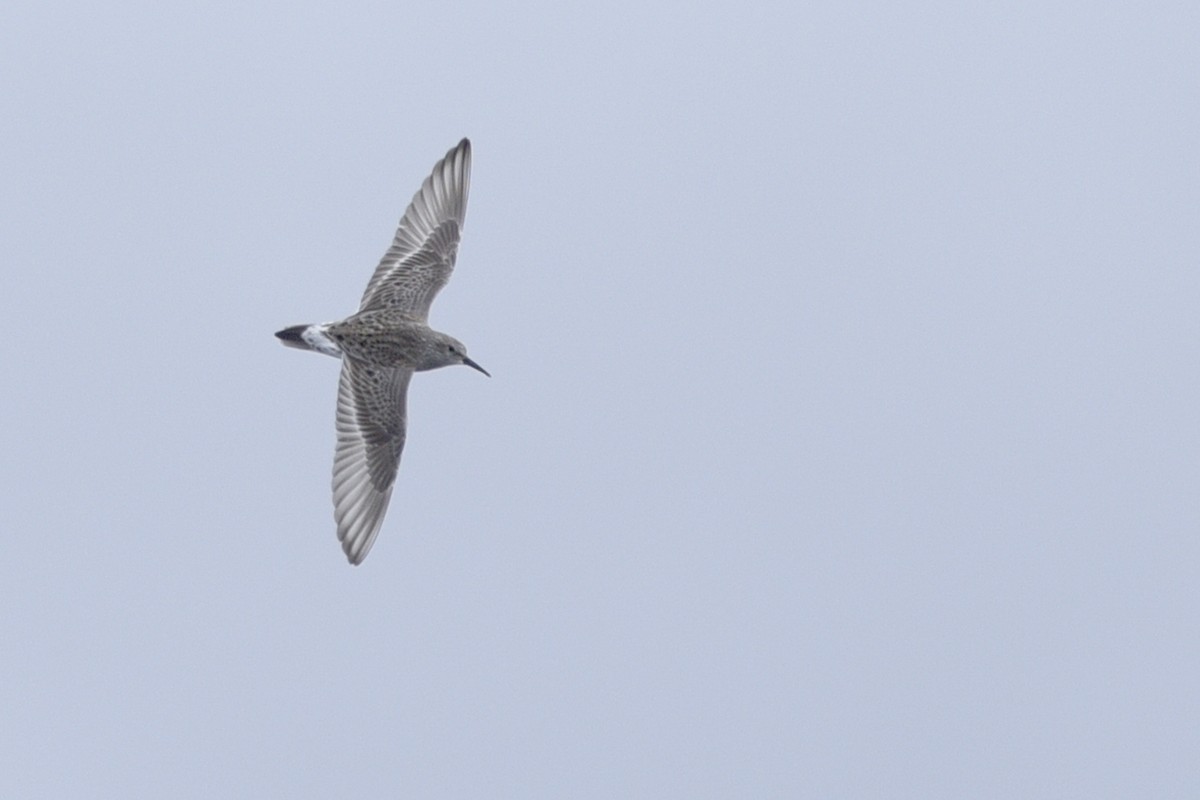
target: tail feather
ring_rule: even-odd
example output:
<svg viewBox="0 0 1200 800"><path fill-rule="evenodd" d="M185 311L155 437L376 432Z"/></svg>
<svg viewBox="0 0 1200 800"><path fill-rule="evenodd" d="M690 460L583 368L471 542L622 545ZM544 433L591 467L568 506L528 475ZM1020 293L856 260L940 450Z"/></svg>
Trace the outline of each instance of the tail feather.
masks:
<svg viewBox="0 0 1200 800"><path fill-rule="evenodd" d="M289 327L275 333L276 337L282 341L284 345L301 349L315 351L338 358L342 355L341 349L333 339L325 334L331 323L317 325L299 325Z"/></svg>
<svg viewBox="0 0 1200 800"><path fill-rule="evenodd" d="M275 333L275 336L281 340L284 345L308 350L313 348L303 339L303 334L309 327L309 325L297 325L286 328Z"/></svg>

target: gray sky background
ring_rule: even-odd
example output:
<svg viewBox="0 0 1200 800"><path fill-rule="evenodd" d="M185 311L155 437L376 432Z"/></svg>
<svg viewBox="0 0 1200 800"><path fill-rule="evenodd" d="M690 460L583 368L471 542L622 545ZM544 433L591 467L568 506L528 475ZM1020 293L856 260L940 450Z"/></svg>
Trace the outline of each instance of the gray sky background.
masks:
<svg viewBox="0 0 1200 800"><path fill-rule="evenodd" d="M1199 15L1194 3L644 3L202 4L10 3L0 9L0 246L4 351L0 598L0 797L661 797L1182 798L1200 794L1200 451ZM329 492L337 363L280 347L275 329L350 314L410 197L435 161L464 134L476 145L472 192L458 270L432 314L495 378L456 368L420 375L411 386L409 440L389 518L366 564L349 568L335 540Z"/></svg>

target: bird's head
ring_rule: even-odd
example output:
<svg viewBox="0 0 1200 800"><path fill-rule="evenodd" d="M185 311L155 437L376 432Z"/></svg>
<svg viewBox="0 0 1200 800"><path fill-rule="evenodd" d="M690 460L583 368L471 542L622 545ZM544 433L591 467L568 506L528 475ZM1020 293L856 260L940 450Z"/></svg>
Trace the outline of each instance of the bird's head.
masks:
<svg viewBox="0 0 1200 800"><path fill-rule="evenodd" d="M417 370L428 370L453 365L462 364L473 368L490 377L490 373L468 357L465 345L456 339L448 335L435 332L433 337L428 341L422 353L421 361L417 366Z"/></svg>

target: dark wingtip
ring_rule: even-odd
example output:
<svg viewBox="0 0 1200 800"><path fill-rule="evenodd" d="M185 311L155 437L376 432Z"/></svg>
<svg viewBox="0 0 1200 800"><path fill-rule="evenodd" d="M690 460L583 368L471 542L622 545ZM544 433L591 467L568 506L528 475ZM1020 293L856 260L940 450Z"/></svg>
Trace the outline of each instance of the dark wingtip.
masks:
<svg viewBox="0 0 1200 800"><path fill-rule="evenodd" d="M302 345L306 344L302 338L302 333L309 326L305 325L297 325L286 328L275 333L274 335L285 343L294 343Z"/></svg>

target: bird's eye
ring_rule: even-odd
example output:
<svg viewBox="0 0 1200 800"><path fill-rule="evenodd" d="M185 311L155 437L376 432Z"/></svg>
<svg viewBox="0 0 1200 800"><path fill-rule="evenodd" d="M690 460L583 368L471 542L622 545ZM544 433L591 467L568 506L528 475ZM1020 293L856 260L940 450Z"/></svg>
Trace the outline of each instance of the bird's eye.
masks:
<svg viewBox="0 0 1200 800"><path fill-rule="evenodd" d="M457 352L454 346L452 345L448 345L448 351L453 354Z"/></svg>

